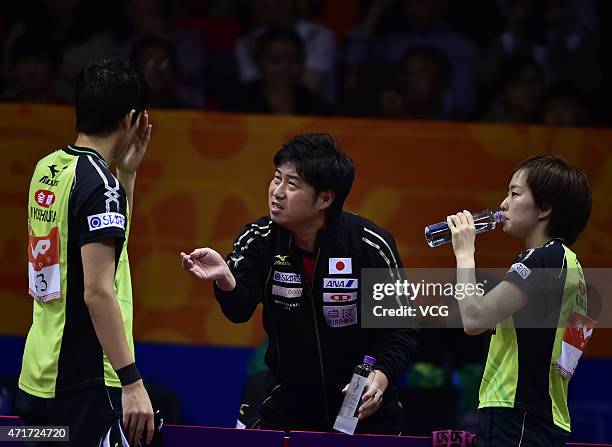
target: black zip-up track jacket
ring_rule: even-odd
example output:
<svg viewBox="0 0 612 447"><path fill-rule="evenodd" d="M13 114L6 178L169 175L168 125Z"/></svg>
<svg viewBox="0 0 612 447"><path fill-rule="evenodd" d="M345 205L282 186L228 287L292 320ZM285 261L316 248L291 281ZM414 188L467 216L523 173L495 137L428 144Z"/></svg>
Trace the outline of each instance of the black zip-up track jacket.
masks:
<svg viewBox="0 0 612 447"><path fill-rule="evenodd" d="M360 289L362 268L381 268L389 272L389 282L403 277L401 260L391 234L365 218L344 211L318 232L315 248L315 268L312 285L307 279L300 258L296 256L291 232L264 217L244 227L234 243L233 251L226 260L236 280L236 288L230 292L223 292L215 284L215 294L223 312L230 321L237 323L248 322L259 303L263 303L263 325L269 337L269 346L265 356L266 362L279 385L288 387L297 394L322 403L328 425L332 424L342 399L341 389L350 381L354 367L362 362L364 354L377 358L374 368L384 372L390 383L382 402L397 401L396 378L407 366L416 349L418 332L412 329L361 329L360 303L363 298Z"/></svg>

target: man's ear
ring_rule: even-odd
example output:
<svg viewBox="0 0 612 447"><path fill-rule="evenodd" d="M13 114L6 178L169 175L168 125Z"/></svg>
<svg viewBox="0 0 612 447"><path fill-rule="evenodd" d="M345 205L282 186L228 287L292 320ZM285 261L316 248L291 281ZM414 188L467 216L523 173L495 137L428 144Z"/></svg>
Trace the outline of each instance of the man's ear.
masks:
<svg viewBox="0 0 612 447"><path fill-rule="evenodd" d="M125 115L122 121L122 125L126 130L132 128L133 126L138 127L140 118L140 113L137 114L136 110L133 109Z"/></svg>
<svg viewBox="0 0 612 447"><path fill-rule="evenodd" d="M321 210L324 210L330 207L333 202L335 198L335 192L331 190L327 190L329 191L323 191L319 193L318 202L319 202L319 206Z"/></svg>

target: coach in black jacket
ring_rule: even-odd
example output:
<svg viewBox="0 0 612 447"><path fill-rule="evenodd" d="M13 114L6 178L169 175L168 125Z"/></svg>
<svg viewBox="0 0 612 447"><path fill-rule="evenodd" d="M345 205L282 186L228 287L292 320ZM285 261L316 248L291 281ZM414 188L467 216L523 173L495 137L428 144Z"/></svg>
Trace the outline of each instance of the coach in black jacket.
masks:
<svg viewBox="0 0 612 447"><path fill-rule="evenodd" d="M274 158L275 172L269 188L269 215L245 226L235 241L233 250L226 261L211 248L196 249L190 254L181 253L183 267L198 278L215 281L215 295L228 319L237 324L249 320L258 304L263 303L263 322L270 341L266 356L269 371L261 413L261 427L270 429L331 431L343 398L342 390L350 380L353 368L368 354L378 359L359 412L358 433L400 433L401 410L398 404L397 377L407 366L417 344L417 331L408 329L361 329L360 310L360 284L362 268L382 268L389 271L390 282L402 277L402 265L393 237L385 230L364 218L341 211L343 204L351 188L354 175L353 161L339 149L328 134L310 134L298 136L281 148Z"/></svg>

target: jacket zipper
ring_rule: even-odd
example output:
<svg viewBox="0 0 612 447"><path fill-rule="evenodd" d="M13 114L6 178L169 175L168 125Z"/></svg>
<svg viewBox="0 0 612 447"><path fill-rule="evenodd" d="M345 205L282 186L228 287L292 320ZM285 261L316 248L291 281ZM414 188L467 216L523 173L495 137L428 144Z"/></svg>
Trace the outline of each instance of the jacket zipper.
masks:
<svg viewBox="0 0 612 447"><path fill-rule="evenodd" d="M276 341L277 359L277 367L278 375L281 375L281 369L280 367L281 363L280 361L281 357L280 350L280 346L278 338L278 332L274 320L270 310L269 314L270 320L273 327L274 333L274 337ZM266 281L264 290L267 291L271 273L273 268L273 265L269 271ZM264 300L267 295L264 291ZM263 306L265 312L266 308L267 310L267 306Z"/></svg>
<svg viewBox="0 0 612 447"><path fill-rule="evenodd" d="M326 391L327 391L326 381L325 379L321 345L320 338L319 329L317 321L317 317L312 290L314 286L318 261L320 253L320 248L318 248L313 271L313 282L312 287L308 281L308 277L305 272L301 263L298 263L302 274L305 279L305 282L309 290L308 293L310 300L313 313L313 319L319 357L319 362L321 377L323 388L323 398L326 422L328 426L330 422ZM292 237L291 235L289 243L289 249L294 259L296 258L291 247Z"/></svg>

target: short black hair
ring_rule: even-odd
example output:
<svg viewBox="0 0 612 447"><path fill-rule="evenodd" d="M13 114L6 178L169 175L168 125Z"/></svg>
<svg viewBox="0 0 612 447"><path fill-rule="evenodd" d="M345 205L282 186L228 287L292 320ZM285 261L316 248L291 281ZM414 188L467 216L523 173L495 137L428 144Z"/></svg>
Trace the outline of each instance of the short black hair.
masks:
<svg viewBox="0 0 612 447"><path fill-rule="evenodd" d="M302 38L292 29L281 27L269 27L257 38L255 49L255 55L258 60L260 60L268 46L275 42L282 41L289 41L295 45L302 60L305 58L305 47Z"/></svg>
<svg viewBox="0 0 612 447"><path fill-rule="evenodd" d="M573 244L581 231L585 228L591 213L592 203L591 191L586 175L579 169L568 164L563 158L550 154L542 154L527 159L517 165L513 173L523 171L526 176L526 182L534 198L536 205L541 208L548 206L552 207L551 216L546 229L548 237L562 239L567 246Z"/></svg>
<svg viewBox="0 0 612 447"><path fill-rule="evenodd" d="M288 162L294 162L297 173L305 182L314 187L317 195L321 192L330 190L335 193L335 198L328 210L328 216L336 216L342 212L344 202L350 192L354 178L355 171L352 159L341 150L331 135L324 133L299 134L283 146L274 156L273 161L276 167Z"/></svg>
<svg viewBox="0 0 612 447"><path fill-rule="evenodd" d="M117 130L122 119L132 110L136 111L133 123L138 115L147 108L149 97L149 90L145 79L142 73L134 68L126 59L115 57L102 59L90 63L82 69L77 78L76 89L76 130L89 135L106 136Z"/></svg>

